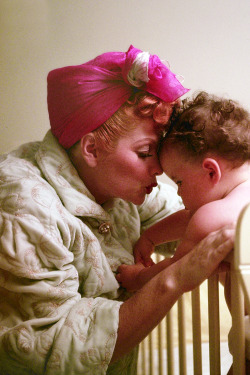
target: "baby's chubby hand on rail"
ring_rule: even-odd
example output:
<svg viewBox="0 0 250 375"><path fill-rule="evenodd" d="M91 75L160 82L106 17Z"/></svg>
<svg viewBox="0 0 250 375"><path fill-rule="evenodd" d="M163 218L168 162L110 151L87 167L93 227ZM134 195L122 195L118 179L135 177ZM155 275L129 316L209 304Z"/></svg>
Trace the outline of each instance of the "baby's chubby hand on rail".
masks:
<svg viewBox="0 0 250 375"><path fill-rule="evenodd" d="M118 268L116 278L120 285L128 291L131 292L137 291L141 286L139 283L138 277L139 273L146 267L141 263L137 263L133 265L129 265L123 264Z"/></svg>

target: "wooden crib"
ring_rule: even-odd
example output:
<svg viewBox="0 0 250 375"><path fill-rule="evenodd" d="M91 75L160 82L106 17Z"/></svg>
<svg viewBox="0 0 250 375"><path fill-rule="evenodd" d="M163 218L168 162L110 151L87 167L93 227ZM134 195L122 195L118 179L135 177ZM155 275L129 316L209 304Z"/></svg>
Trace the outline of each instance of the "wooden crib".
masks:
<svg viewBox="0 0 250 375"><path fill-rule="evenodd" d="M229 312L225 302L223 288L219 283L217 275L213 276L194 291L183 295L160 324L140 345L138 367L138 375L204 375L208 374L215 375L226 375L232 364L234 375L245 375L245 354L244 307L245 305L250 316L250 209L250 204L242 211L237 224L235 249L231 257L231 284L232 316ZM232 338L231 348L232 356L229 352L227 339L229 331ZM161 260L161 256L157 256L156 261Z"/></svg>

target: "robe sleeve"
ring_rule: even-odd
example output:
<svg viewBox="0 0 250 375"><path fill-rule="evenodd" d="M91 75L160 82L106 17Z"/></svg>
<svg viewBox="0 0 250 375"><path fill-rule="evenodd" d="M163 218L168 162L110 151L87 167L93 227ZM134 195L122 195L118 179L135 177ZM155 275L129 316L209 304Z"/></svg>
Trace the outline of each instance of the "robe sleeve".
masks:
<svg viewBox="0 0 250 375"><path fill-rule="evenodd" d="M48 185L41 185L40 180L35 181L28 178L13 179L13 181L5 180L0 189L0 351L0 373L23 374L105 374L113 352L118 328L120 302L100 297L85 296L79 293L79 274L74 263L74 249L71 242L75 239L75 229L68 222L59 199ZM99 282L102 288L102 263L103 259L95 246L95 241L88 237L87 227L81 226L83 240L76 251L83 251L83 259L86 263L86 270L81 270L89 285ZM95 276L89 274L88 260L92 257L96 263Z"/></svg>

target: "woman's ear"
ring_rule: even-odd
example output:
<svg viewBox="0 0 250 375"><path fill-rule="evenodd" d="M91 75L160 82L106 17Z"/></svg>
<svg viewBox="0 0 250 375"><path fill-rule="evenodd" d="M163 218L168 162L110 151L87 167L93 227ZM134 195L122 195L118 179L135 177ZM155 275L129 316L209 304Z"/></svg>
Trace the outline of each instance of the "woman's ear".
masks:
<svg viewBox="0 0 250 375"><path fill-rule="evenodd" d="M97 164L97 152L96 141L95 137L93 133L88 133L82 137L80 142L81 152L82 156L87 164L91 167L95 167Z"/></svg>
<svg viewBox="0 0 250 375"><path fill-rule="evenodd" d="M218 183L220 181L221 177L221 169L219 164L215 159L211 158L205 158L203 161L202 166L205 171L206 172L209 179L214 185Z"/></svg>

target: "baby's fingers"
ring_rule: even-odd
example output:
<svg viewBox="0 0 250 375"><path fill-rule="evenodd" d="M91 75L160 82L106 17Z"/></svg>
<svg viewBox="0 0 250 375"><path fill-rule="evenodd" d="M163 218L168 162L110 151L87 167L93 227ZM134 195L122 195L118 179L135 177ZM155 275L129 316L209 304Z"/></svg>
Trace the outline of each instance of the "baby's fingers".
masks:
<svg viewBox="0 0 250 375"><path fill-rule="evenodd" d="M153 258L149 258L147 259L146 259L144 263L146 264L143 264L147 267L149 267L155 264L153 260L151 259Z"/></svg>
<svg viewBox="0 0 250 375"><path fill-rule="evenodd" d="M145 256L143 258L142 254L138 253L137 255L135 252L134 257L135 259L135 263L141 263L146 267L147 267L151 266L155 264L152 259L151 257Z"/></svg>

